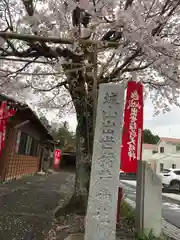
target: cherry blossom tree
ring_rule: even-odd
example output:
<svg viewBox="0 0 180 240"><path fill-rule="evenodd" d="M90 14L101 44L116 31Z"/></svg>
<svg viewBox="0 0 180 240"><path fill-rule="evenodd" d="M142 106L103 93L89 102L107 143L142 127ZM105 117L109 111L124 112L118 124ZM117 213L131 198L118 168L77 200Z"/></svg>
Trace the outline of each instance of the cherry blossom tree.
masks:
<svg viewBox="0 0 180 240"><path fill-rule="evenodd" d="M86 209L88 193L93 139L93 120L96 110L97 89L100 83L117 82L123 82L134 78L135 72L137 80L142 82L145 86L146 92L151 98L154 104L156 114L160 111L169 111L172 104L179 105L179 94L180 88L179 73L179 40L180 0L81 0L1 0L0 7L0 85L3 92L12 92L33 91L41 97L41 104L61 109L65 106L68 111L73 107L77 116L77 158L75 191L67 209L74 205L84 210Z"/></svg>

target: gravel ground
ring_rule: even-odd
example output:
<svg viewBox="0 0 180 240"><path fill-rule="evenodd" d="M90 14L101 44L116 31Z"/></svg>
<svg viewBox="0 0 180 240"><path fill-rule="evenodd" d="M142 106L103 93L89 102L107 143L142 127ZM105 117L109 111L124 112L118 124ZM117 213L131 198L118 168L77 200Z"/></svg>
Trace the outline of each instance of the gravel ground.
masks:
<svg viewBox="0 0 180 240"><path fill-rule="evenodd" d="M64 240L69 234L78 233L84 233L84 218L83 216L73 215L69 215L61 218L60 221L55 223L53 229L50 230L48 234L48 238L45 240ZM135 240L133 232L130 231L127 226L124 225L123 220L119 226L117 226L116 237L117 235L116 240Z"/></svg>
<svg viewBox="0 0 180 240"><path fill-rule="evenodd" d="M50 175L40 176L31 176L1 184L0 185L0 240L62 240L70 234L80 232L84 232L84 216L72 215L62 216L57 222L54 218L54 213L56 208L65 204L70 198L73 192L75 175L72 172L62 172ZM117 230L117 239L121 239L132 240L133 238L131 233L122 224Z"/></svg>
<svg viewBox="0 0 180 240"><path fill-rule="evenodd" d="M26 177L3 184L0 184L0 240L44 240L46 235L53 226L54 212L55 208L59 205L60 200L63 200L64 196L60 189L64 182L71 174L67 172L62 172L43 176L34 176Z"/></svg>

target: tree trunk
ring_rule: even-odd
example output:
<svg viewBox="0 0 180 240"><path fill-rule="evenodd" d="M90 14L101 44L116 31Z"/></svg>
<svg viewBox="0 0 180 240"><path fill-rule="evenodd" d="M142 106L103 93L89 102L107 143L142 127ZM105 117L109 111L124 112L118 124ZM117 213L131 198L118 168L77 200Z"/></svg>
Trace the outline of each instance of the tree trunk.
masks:
<svg viewBox="0 0 180 240"><path fill-rule="evenodd" d="M84 115L85 116L80 116L76 119L78 119L78 123L76 132L77 140L77 149L76 168L75 189L75 190L74 194L79 202L82 212L83 213L87 212L86 211L88 198L89 191L89 187L91 170L92 148L93 144L93 113L87 115L86 117L86 111Z"/></svg>
<svg viewBox="0 0 180 240"><path fill-rule="evenodd" d="M92 114L87 117L85 114L81 113L82 114L77 117L78 122L76 131L77 145L76 169L75 174L76 174L75 179L75 185L74 192L69 202L65 207L64 209L59 209L56 213L56 217L58 217L63 214L73 213L80 214L84 215L86 212L88 197L89 192L89 188L91 169L92 150L93 140L93 128L92 130L93 122L93 116Z"/></svg>
<svg viewBox="0 0 180 240"><path fill-rule="evenodd" d="M76 140L76 150L77 154L76 161L76 170L75 185L74 192L68 204L63 209L59 209L56 213L56 218L63 214L73 213L85 215L86 211L88 198L91 168L91 164L93 144L93 116L92 95L88 98L88 92L85 88L85 78L81 75L76 83L76 89L72 84L72 78L71 80L71 84L69 88L70 93L76 110L77 117ZM73 77L74 80L74 76Z"/></svg>

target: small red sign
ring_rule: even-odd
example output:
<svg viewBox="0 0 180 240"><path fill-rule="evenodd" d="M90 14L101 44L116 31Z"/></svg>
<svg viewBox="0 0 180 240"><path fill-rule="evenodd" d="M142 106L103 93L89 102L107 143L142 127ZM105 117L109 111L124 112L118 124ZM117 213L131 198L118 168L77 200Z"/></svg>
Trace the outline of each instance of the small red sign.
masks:
<svg viewBox="0 0 180 240"><path fill-rule="evenodd" d="M60 149L56 149L54 153L54 168L57 169L58 169L60 164L61 150Z"/></svg>

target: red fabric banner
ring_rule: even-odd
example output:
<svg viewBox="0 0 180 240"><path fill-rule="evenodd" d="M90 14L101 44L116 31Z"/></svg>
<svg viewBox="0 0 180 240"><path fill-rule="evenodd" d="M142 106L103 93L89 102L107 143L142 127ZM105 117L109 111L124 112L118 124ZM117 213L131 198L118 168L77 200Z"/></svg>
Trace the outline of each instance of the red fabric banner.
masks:
<svg viewBox="0 0 180 240"><path fill-rule="evenodd" d="M6 109L6 102L2 102L0 108L0 156L2 155L3 147L4 149L5 139L6 129L9 118L15 114L16 112L16 110L12 109Z"/></svg>
<svg viewBox="0 0 180 240"><path fill-rule="evenodd" d="M142 145L143 123L143 86L141 83L133 81L129 81L131 82L128 82L127 92L125 105L124 116L124 122L122 138L121 155L121 170L127 173L136 173L137 169L137 161L142 159Z"/></svg>

